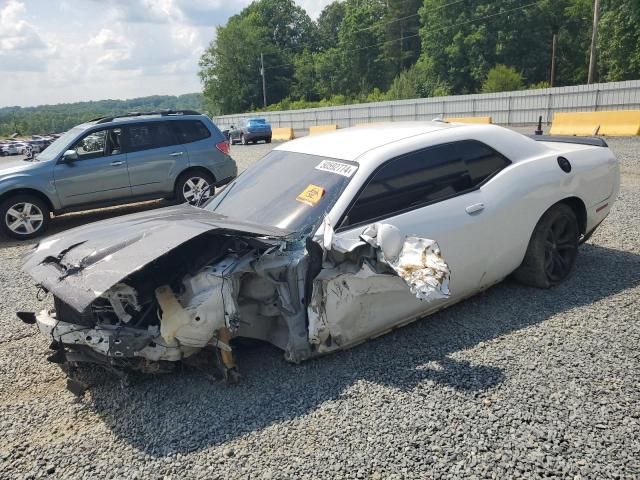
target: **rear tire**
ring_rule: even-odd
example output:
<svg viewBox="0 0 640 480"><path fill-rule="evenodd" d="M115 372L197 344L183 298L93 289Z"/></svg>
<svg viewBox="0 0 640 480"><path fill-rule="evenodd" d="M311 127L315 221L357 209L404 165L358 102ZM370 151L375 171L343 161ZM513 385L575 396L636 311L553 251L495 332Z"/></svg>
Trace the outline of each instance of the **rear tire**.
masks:
<svg viewBox="0 0 640 480"><path fill-rule="evenodd" d="M271 143L272 139L273 138L269 137L265 140L267 144Z"/></svg>
<svg viewBox="0 0 640 480"><path fill-rule="evenodd" d="M519 268L514 272L514 278L523 284L540 288L549 288L565 281L574 271L580 233L576 213L566 204L557 204L549 209L540 219L533 232L523 261Z"/></svg>
<svg viewBox="0 0 640 480"><path fill-rule="evenodd" d="M50 210L47 204L37 196L26 194L21 194L10 197L0 204L0 231L7 237L19 240L26 240L37 237L43 234L48 227L50 219Z"/></svg>

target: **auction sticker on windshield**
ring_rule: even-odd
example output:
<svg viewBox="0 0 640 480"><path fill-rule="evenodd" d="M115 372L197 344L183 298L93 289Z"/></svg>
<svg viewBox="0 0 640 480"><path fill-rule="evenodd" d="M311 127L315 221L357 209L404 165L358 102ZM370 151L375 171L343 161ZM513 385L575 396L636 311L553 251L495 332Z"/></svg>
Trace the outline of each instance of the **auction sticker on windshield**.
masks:
<svg viewBox="0 0 640 480"><path fill-rule="evenodd" d="M316 169L329 172L338 174L346 177L350 177L354 174L358 167L351 165L335 161L323 160L320 164L315 167Z"/></svg>
<svg viewBox="0 0 640 480"><path fill-rule="evenodd" d="M324 188L316 185L310 184L305 189L302 193L300 193L296 199L301 202L305 203L311 206L315 206L321 199L324 194Z"/></svg>

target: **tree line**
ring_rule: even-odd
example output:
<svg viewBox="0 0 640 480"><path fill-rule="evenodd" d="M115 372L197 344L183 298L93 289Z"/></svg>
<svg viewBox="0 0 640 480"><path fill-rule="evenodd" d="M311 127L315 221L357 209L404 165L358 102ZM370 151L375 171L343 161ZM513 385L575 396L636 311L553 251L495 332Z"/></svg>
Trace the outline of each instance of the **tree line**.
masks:
<svg viewBox="0 0 640 480"><path fill-rule="evenodd" d="M151 111L187 109L200 111L204 108L202 95L197 93L175 96L152 96L123 100L110 100L92 101L32 107L6 107L0 108L0 137L7 137L16 133L24 135L55 133L63 132L76 125L95 118L132 112L147 112Z"/></svg>
<svg viewBox="0 0 640 480"><path fill-rule="evenodd" d="M554 86L586 84L593 19L593 0L346 0L328 4L315 22L292 0L256 0L222 26L217 26L215 38L201 57L200 69L204 98L210 112L224 114L264 109L261 70L263 56L268 111L361 102L548 87L551 80L552 40L555 34L557 47ZM602 0L599 28L596 81L615 81L640 78L640 2L636 0Z"/></svg>

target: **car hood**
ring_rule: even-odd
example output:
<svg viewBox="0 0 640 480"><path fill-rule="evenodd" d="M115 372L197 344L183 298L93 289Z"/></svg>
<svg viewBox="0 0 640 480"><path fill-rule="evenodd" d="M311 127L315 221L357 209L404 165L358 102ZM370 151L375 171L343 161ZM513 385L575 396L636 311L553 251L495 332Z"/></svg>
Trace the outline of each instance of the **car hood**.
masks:
<svg viewBox="0 0 640 480"><path fill-rule="evenodd" d="M93 301L123 279L193 238L208 232L234 233L246 236L277 239L290 235L288 231L231 218L185 204L113 218L66 231L42 240L31 253L26 255L23 269L40 285L80 312L84 311Z"/></svg>
<svg viewBox="0 0 640 480"><path fill-rule="evenodd" d="M4 161L0 160L0 178L18 173L35 170L41 167L42 163L35 161L28 161L20 160Z"/></svg>

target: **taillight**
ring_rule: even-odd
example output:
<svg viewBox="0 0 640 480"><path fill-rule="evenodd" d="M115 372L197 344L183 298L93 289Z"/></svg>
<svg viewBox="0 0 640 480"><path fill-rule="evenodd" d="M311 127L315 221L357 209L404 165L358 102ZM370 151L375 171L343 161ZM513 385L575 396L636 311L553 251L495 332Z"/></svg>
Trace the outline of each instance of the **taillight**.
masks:
<svg viewBox="0 0 640 480"><path fill-rule="evenodd" d="M227 155L229 155L230 151L230 146L229 142L225 140L216 144L216 148L223 153Z"/></svg>

